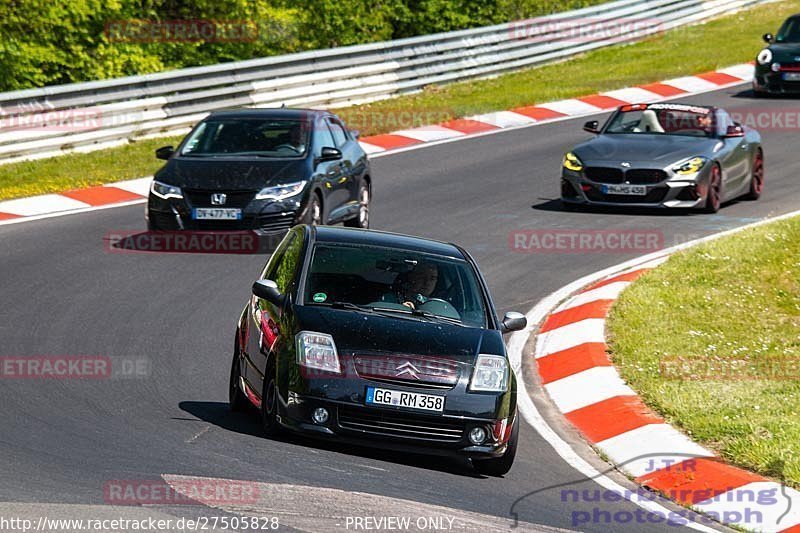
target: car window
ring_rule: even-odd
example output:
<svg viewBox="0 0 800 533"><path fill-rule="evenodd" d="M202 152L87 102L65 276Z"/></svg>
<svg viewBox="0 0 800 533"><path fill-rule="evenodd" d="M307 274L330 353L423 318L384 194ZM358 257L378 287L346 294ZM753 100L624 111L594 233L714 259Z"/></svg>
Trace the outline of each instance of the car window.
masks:
<svg viewBox="0 0 800 533"><path fill-rule="evenodd" d="M776 37L776 42L790 42L795 43L800 42L800 18L790 18L783 23Z"/></svg>
<svg viewBox="0 0 800 533"><path fill-rule="evenodd" d="M302 237L295 230L289 233L276 252L281 255L276 257L274 263L271 260L265 272L265 278L275 281L281 293L285 294L286 292L290 291L298 270L303 241Z"/></svg>
<svg viewBox="0 0 800 533"><path fill-rule="evenodd" d="M318 150L325 147L336 147L336 143L326 121L320 121L316 130Z"/></svg>
<svg viewBox="0 0 800 533"><path fill-rule="evenodd" d="M337 148L341 148L347 141L347 135L343 127L337 122L333 120L329 120L328 123L334 138L335 143Z"/></svg>
<svg viewBox="0 0 800 533"><path fill-rule="evenodd" d="M733 120L728 113L721 109L717 111L717 134L720 136L726 135L728 127L736 125Z"/></svg>
<svg viewBox="0 0 800 533"><path fill-rule="evenodd" d="M181 152L182 157L209 157L229 155L250 155L270 157L301 157L306 154L309 138L307 122L303 120L283 120L252 118L210 118L195 129L187 140Z"/></svg>
<svg viewBox="0 0 800 533"><path fill-rule="evenodd" d="M607 134L649 134L694 136L701 137L713 137L716 132L713 109L702 107L679 104L639 104L622 107L613 117L603 132Z"/></svg>
<svg viewBox="0 0 800 533"><path fill-rule="evenodd" d="M393 310L399 313L409 314L411 307L405 304L411 303L415 309L435 316L453 320L472 327L486 327L487 319L483 295L473 267L466 260L418 252L373 246L357 246L320 244L315 247L304 290L305 305L329 305L334 302L352 304L371 309Z"/></svg>

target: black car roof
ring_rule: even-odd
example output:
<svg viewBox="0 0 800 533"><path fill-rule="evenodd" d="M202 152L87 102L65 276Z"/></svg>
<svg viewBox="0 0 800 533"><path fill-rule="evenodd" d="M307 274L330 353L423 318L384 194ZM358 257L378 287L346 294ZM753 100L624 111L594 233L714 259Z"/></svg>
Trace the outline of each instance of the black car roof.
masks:
<svg viewBox="0 0 800 533"><path fill-rule="evenodd" d="M313 239L318 243L325 243L365 245L380 246L434 254L464 259L464 255L459 248L453 244L424 238L389 232L326 226L312 226Z"/></svg>
<svg viewBox="0 0 800 533"><path fill-rule="evenodd" d="M309 109L287 108L272 108L252 109L248 108L246 109L238 109L212 112L207 118L241 118L246 119L261 118L290 119L301 119L319 116L327 116L331 114L325 111Z"/></svg>

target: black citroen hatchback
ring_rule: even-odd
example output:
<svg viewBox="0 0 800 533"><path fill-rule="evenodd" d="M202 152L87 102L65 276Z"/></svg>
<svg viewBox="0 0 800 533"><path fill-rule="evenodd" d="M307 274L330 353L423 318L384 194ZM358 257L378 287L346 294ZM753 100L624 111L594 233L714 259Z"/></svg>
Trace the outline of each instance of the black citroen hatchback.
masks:
<svg viewBox="0 0 800 533"><path fill-rule="evenodd" d="M230 404L235 411L256 407L267 435L286 428L303 434L401 450L468 457L478 471L492 475L505 475L513 463L519 431L516 397L516 379L507 359L502 333L525 327L525 316L513 312L498 320L488 289L473 259L460 246L385 232L303 225L292 228L268 261L237 324L230 380Z"/></svg>
<svg viewBox="0 0 800 533"><path fill-rule="evenodd" d="M148 230L262 230L268 232L284 232L297 223L322 224L343 223L348 226L368 228L372 184L367 156L357 141L357 133L348 131L339 117L324 111L293 109L246 109L212 113L194 128L176 149L169 145L156 151L156 157L168 161L155 175L151 186L147 210Z"/></svg>

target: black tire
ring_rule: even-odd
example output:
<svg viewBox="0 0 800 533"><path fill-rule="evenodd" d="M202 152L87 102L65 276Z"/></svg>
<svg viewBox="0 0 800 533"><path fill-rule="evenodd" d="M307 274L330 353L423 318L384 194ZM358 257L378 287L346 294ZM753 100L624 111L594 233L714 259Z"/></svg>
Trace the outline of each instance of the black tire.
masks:
<svg viewBox="0 0 800 533"><path fill-rule="evenodd" d="M322 203L319 195L315 192L313 192L309 201L309 205L303 218L303 223L310 225L322 225Z"/></svg>
<svg viewBox="0 0 800 533"><path fill-rule="evenodd" d="M722 179L721 170L719 166L715 164L711 171L709 178L708 190L706 194L706 203L703 210L707 213L716 213L719 211L721 203Z"/></svg>
<svg viewBox="0 0 800 533"><path fill-rule="evenodd" d="M250 408L251 404L239 386L240 364L239 336L237 331L229 381L229 406L232 411L237 412L245 412Z"/></svg>
<svg viewBox="0 0 800 533"><path fill-rule="evenodd" d="M473 467L478 473L489 476L498 477L505 475L509 472L513 464L517 450L519 434L519 415L516 415L508 445L505 453L501 456L496 458L480 460L473 460Z"/></svg>
<svg viewBox="0 0 800 533"><path fill-rule="evenodd" d="M266 372L264 376L260 410L261 423L263 431L266 436L274 436L280 433L280 424L277 419L277 377L274 363L272 358L267 366Z"/></svg>
<svg viewBox="0 0 800 533"><path fill-rule="evenodd" d="M344 222L345 227L351 227L365 229L369 229L369 209L371 198L371 189L368 182L364 181L361 185L358 192L359 208L359 212L357 216Z"/></svg>
<svg viewBox="0 0 800 533"><path fill-rule="evenodd" d="M749 191L744 197L748 200L758 200L763 192L764 180L764 163L762 150L758 149L754 158L751 174L751 179Z"/></svg>

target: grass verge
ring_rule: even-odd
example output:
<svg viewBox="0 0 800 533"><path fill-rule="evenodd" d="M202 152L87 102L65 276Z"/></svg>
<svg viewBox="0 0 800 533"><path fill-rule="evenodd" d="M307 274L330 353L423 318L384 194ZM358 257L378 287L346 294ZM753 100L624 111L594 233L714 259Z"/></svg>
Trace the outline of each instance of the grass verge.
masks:
<svg viewBox="0 0 800 533"><path fill-rule="evenodd" d="M613 307L607 326L612 358L624 378L639 393L645 402L697 441L713 449L730 462L800 488L800 320L800 217L761 226L677 254L626 289Z"/></svg>
<svg viewBox="0 0 800 533"><path fill-rule="evenodd" d="M493 79L470 81L430 87L422 92L365 105L342 108L337 111L353 129L359 129L364 136L444 121L453 118L573 97L707 71L752 60L763 45L759 36L766 32L774 32L787 16L800 10L800 0L791 0L761 6L695 26L677 29L638 43L601 49L564 62L503 75ZM171 140L143 141L127 146L40 161L0 165L0 200L93 185L151 174L160 165L152 156L152 149Z"/></svg>

